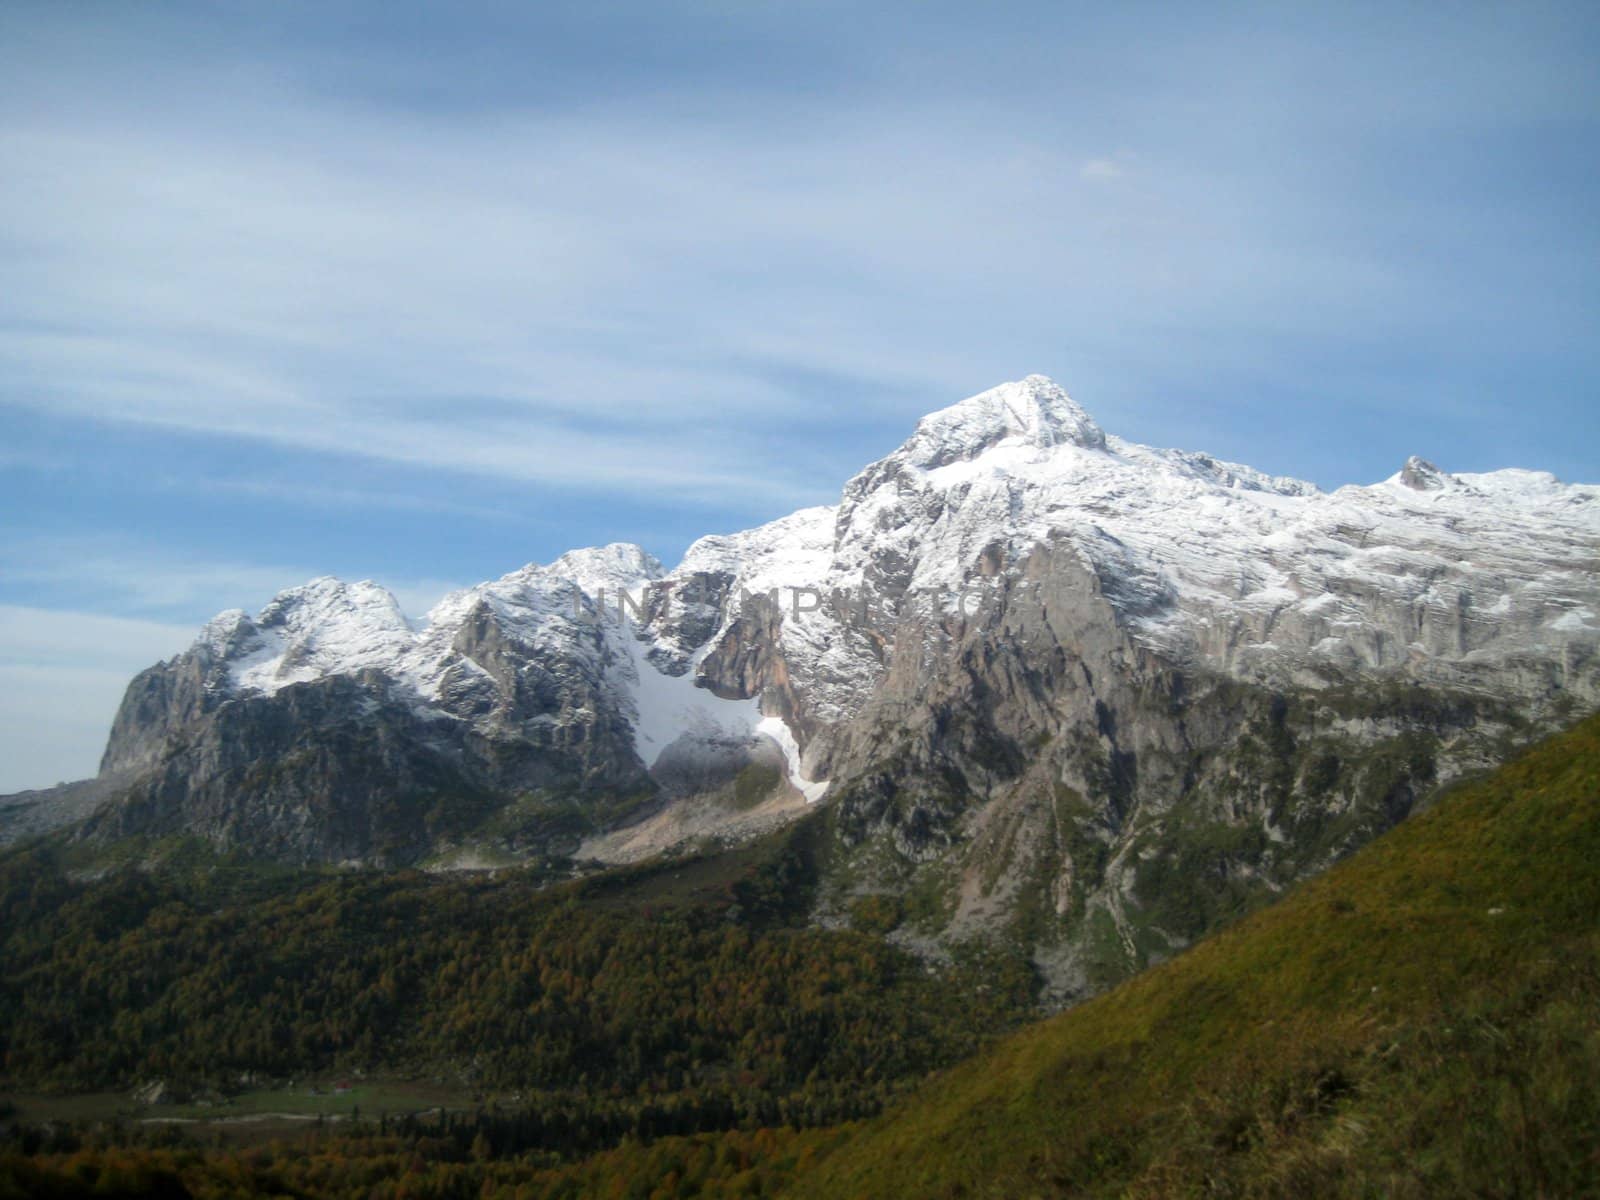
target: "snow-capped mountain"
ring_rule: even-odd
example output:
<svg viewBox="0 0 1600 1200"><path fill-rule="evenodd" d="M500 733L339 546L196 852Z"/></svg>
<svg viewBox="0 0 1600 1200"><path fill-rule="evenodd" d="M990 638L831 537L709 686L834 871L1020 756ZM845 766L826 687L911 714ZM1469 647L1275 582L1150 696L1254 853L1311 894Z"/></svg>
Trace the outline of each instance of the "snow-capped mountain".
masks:
<svg viewBox="0 0 1600 1200"><path fill-rule="evenodd" d="M829 795L844 845L887 839L908 864L978 849L1035 825L1028 854L999 849L1010 878L1047 843L1053 907L1105 904L1131 943L1121 911L1146 832L1189 802L1261 826L1266 845L1247 868L1265 878L1281 844L1309 859L1334 854L1458 769L1491 758L1500 742L1600 703L1600 489L1525 470L1456 476L1415 458L1384 482L1330 492L1197 453L1155 449L1110 436L1053 381L1030 375L926 416L903 445L847 482L837 505L806 509L746 532L701 538L670 571L636 545L584 549L451 595L415 621L378 585L321 579L277 595L255 618L235 610L213 619L188 651L133 682L106 751L102 776L128 782L88 826L96 834L177 828L295 858L407 860L465 838L516 798L584 804L623 824L723 793L755 763L781 774L774 820ZM1353 754L1423 735L1429 746L1381 798L1345 770ZM1260 739L1295 750L1273 800L1243 762ZM1071 837L1061 813L1027 815L1065 788L1086 807ZM1110 848L1094 881L1068 847L1078 833ZM1373 803L1384 811L1336 836L1304 832ZM992 898L963 896L952 921L979 915ZM584 851L604 855L616 845L591 836Z"/></svg>
<svg viewBox="0 0 1600 1200"><path fill-rule="evenodd" d="M508 681L463 642L471 625L487 622L528 660L517 669L555 675L562 665L592 681L631 728L643 768L679 735L709 724L749 730L762 721L758 697L719 698L719 665L746 614L738 598L780 591L773 618L795 719L806 732L847 720L862 706L887 669L886 638L907 614L970 615L990 600L981 581L1011 575L1038 545L1070 549L1096 577L1135 641L1180 660L1252 679L1317 682L1340 670L1399 671L1464 685L1487 678L1529 697L1580 678L1600 635L1595 577L1600 561L1600 487L1562 484L1547 473L1513 470L1455 477L1415 457L1384 483L1324 493L1312 485L1193 453L1153 449L1110 437L1051 380L1030 375L929 415L902 447L849 481L839 505L807 509L753 530L698 540L671 573L637 545L582 549L451 595L416 623L381 586L323 578L279 594L256 617L225 611L205 627L189 655L205 663L205 692L216 698L272 694L289 685L373 670L422 711L469 721L506 720L495 699ZM590 720L599 714L562 706L535 715L557 723ZM885 609L878 624L859 619L869 602ZM125 747L114 739L106 765L121 766Z"/></svg>

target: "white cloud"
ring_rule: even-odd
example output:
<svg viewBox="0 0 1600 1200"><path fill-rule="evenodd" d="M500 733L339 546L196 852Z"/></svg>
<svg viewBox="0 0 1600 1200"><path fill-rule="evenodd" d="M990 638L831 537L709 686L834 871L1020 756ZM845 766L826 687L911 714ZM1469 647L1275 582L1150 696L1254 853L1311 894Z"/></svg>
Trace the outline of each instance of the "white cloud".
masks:
<svg viewBox="0 0 1600 1200"><path fill-rule="evenodd" d="M248 437L282 445L562 486L721 502L758 500L773 512L821 498L783 453L787 434L804 420L780 374L785 367L924 390L926 408L1037 366L1040 345L1100 344L1233 320L1267 336L1301 320L1325 332L1340 312L1397 308L1392 268L1263 221L1241 223L1234 183L1164 170L1165 188L1118 189L1115 210L1101 190L1077 184L1124 175L1130 155L1084 158L1043 131L999 130L980 116L872 103L813 127L797 118L777 129L587 112L456 115L431 121L273 90L250 94L232 87L227 103L256 122L257 137L162 112L129 119L22 113L0 121L0 224L18 247L0 314L0 400L93 418ZM1294 296L1317 291L1317 313L1281 301L1292 280Z"/></svg>
<svg viewBox="0 0 1600 1200"><path fill-rule="evenodd" d="M0 794L94 776L117 707L129 680L141 669L181 651L193 638L194 628L187 625L6 605L0 607Z"/></svg>
<svg viewBox="0 0 1600 1200"><path fill-rule="evenodd" d="M193 625L0 604L0 655L12 666L61 666L82 669L114 669L127 672L122 677L124 684L134 672L183 650L196 634Z"/></svg>
<svg viewBox="0 0 1600 1200"><path fill-rule="evenodd" d="M197 625L223 609L240 608L254 612L282 590L328 573L310 567L242 561L213 561L174 554L154 547L132 547L106 539L76 538L9 543L0 555L9 584L27 584L61 599L62 606L143 614L161 619L187 618L191 640ZM459 582L434 578L416 577L376 580L392 592L410 617L419 618Z"/></svg>
<svg viewBox="0 0 1600 1200"><path fill-rule="evenodd" d="M1124 168L1117 160L1108 158L1095 158L1085 161L1079 171L1080 177L1086 180L1097 181L1107 181L1121 178L1124 174Z"/></svg>

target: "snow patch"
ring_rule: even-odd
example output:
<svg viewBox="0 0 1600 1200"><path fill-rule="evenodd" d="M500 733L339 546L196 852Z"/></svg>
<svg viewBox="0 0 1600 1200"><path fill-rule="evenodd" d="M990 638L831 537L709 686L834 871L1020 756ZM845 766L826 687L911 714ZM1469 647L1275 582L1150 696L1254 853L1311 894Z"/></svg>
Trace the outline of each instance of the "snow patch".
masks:
<svg viewBox="0 0 1600 1200"><path fill-rule="evenodd" d="M804 796L808 803L815 803L825 795L829 786L829 781L809 781L802 773L800 762L800 750L792 732L786 722L780 717L772 716L762 719L756 727L757 732L765 734L773 739L783 753L787 764L790 781Z"/></svg>
<svg viewBox="0 0 1600 1200"><path fill-rule="evenodd" d="M625 644L632 683L633 733L635 750L647 767L653 766L664 750L686 734L705 740L750 738L760 724L759 697L728 701L697 685L693 672L674 677L661 672L646 658L646 646L627 629L619 633Z"/></svg>

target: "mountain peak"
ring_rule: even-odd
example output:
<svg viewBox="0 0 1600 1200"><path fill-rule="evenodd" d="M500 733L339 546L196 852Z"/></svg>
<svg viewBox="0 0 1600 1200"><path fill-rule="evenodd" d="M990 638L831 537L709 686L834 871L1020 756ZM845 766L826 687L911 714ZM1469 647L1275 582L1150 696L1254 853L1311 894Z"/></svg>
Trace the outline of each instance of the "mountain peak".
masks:
<svg viewBox="0 0 1600 1200"><path fill-rule="evenodd" d="M1408 459L1399 475L1399 481L1405 486L1417 491L1438 491L1446 487L1451 477L1431 462L1418 456L1413 455Z"/></svg>
<svg viewBox="0 0 1600 1200"><path fill-rule="evenodd" d="M633 589L646 582L661 578L664 573L663 564L637 544L619 542L568 551L544 569L544 573L568 579L592 597L602 588L612 591Z"/></svg>
<svg viewBox="0 0 1600 1200"><path fill-rule="evenodd" d="M1105 434L1090 414L1049 377L1035 374L1018 381L1004 383L924 417L903 448L917 466L929 469L972 457L1004 442L1047 449L1066 444L1097 450L1106 448Z"/></svg>
<svg viewBox="0 0 1600 1200"><path fill-rule="evenodd" d="M229 658L240 652L240 648L256 637L256 627L250 617L244 610L235 608L220 612L202 627L195 644L209 653L212 658L221 659Z"/></svg>
<svg viewBox="0 0 1600 1200"><path fill-rule="evenodd" d="M263 627L281 626L293 631L318 627L332 621L355 622L402 630L409 626L394 596L387 589L369 580L347 583L333 576L324 576L280 592L263 608L256 621Z"/></svg>

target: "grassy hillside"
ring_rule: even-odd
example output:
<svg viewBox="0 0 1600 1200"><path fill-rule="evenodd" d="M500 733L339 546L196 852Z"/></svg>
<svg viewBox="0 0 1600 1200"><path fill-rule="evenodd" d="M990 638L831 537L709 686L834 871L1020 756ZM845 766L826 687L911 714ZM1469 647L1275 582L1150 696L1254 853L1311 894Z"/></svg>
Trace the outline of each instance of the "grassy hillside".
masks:
<svg viewBox="0 0 1600 1200"><path fill-rule="evenodd" d="M725 1105L726 1125L628 1120L606 1129L612 1148L583 1158L530 1133L535 1113L491 1111L309 1132L292 1141L232 1150L152 1128L36 1131L0 1138L0 1197L105 1195L633 1198L780 1195L797 1197L1306 1196L1600 1196L1600 717L1535 749L1491 778L1447 793L1435 806L1273 907L1095 1001L998 1042L931 1081L877 1121L825 1129L757 1128L766 1104ZM723 897L718 929L762 913L736 960L780 936L794 882L758 854L729 880L712 862L621 874L587 886L583 899L605 919L688 921L655 932L688 933L710 897ZM826 1031L867 1052L906 1037L896 1015L949 994L906 979ZM820 945L795 945L773 982L799 988ZM772 969L759 952L747 964L723 966L721 985L737 988ZM792 1074L784 1043L775 1043L763 1069ZM500 948L470 937L471 958L485 968ZM753 1073L735 1077L734 1090L772 1093ZM860 1086L865 1074L836 1074L833 1087ZM494 897L501 915L517 913L511 893ZM99 934L108 947L125 935L108 925ZM961 1013L969 1035L981 1016Z"/></svg>
<svg viewBox="0 0 1600 1200"><path fill-rule="evenodd" d="M1592 719L1480 782L1462 787L1333 871L1180 958L1064 1015L1031 1027L939 1078L799 1180L792 1195L824 1197L1463 1195L1600 1195L1600 719Z"/></svg>

